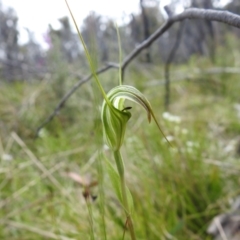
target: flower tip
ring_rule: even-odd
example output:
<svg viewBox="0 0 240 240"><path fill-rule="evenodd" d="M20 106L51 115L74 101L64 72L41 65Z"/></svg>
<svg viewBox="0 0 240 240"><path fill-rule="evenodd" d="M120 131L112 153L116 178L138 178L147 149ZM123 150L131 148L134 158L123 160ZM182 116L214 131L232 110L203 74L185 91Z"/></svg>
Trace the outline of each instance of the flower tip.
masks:
<svg viewBox="0 0 240 240"><path fill-rule="evenodd" d="M149 112L148 117L148 121L150 124L151 120L151 114Z"/></svg>

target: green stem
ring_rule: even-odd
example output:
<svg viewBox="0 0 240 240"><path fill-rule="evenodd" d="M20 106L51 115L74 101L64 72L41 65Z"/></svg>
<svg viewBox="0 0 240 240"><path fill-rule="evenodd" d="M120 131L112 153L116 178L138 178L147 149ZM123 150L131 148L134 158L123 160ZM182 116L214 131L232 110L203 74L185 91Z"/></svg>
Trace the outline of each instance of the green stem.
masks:
<svg viewBox="0 0 240 240"><path fill-rule="evenodd" d="M103 230L104 239L107 240L106 224L105 221L105 196L103 182L103 168L101 158L102 160L102 155L98 157L97 165L98 167L99 185L99 192L100 212L102 219L102 225L101 229Z"/></svg>
<svg viewBox="0 0 240 240"><path fill-rule="evenodd" d="M65 0L65 2L70 13L71 17L73 21L79 37L84 49L85 54L87 58L90 68L92 74L103 96L105 100L108 104L110 106L111 104L107 97L107 96L100 82L96 73L96 70L93 63L92 59L85 43L83 38L76 21L71 10L67 0Z"/></svg>
<svg viewBox="0 0 240 240"><path fill-rule="evenodd" d="M93 221L93 216L91 204L90 199L86 199L87 209L88 207L89 218L90 230L90 234L91 240L95 240L94 234Z"/></svg>
<svg viewBox="0 0 240 240"><path fill-rule="evenodd" d="M119 85L122 85L122 55L121 44L121 40L119 30L117 24L115 26L117 33L118 40L119 56Z"/></svg>
<svg viewBox="0 0 240 240"><path fill-rule="evenodd" d="M122 197L122 202L125 212L127 219L127 225L129 229L131 237L132 240L136 240L136 239L133 222L130 212L130 210L127 197L127 190L125 181L125 177L124 164L121 154L119 150L115 151L114 152L114 156L116 163L118 171L120 178L121 187Z"/></svg>

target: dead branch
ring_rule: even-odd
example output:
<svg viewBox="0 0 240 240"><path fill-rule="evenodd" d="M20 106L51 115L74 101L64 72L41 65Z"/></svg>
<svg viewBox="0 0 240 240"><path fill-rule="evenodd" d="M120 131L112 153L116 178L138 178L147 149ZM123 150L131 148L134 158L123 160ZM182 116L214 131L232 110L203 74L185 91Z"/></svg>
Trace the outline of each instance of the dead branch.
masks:
<svg viewBox="0 0 240 240"><path fill-rule="evenodd" d="M228 24L228 25L240 28L240 16L236 14L231 13L227 11L216 10L202 9L194 8L190 8L188 9L187 9L182 13L169 18L162 26L151 35L148 39L144 41L139 45L127 56L123 62L122 66L123 70L127 67L130 62L143 50L148 47L155 41L164 33L176 22L182 21L186 19L201 19L205 20L216 21Z"/></svg>
<svg viewBox="0 0 240 240"><path fill-rule="evenodd" d="M122 72L124 77L124 72L126 68L134 58L140 54L143 50L147 48L172 26L176 22L180 22L186 19L199 19L212 21L216 21L224 23L234 27L240 28L240 16L227 11L216 10L204 9L193 8L189 8L180 14L172 16L157 30L147 39L137 46L124 60L121 66ZM48 123L49 123L60 110L73 93L83 84L88 81L92 78L93 74L91 74L83 79L79 80L60 101L58 105L45 121L37 128L37 137L40 130ZM115 68L119 67L119 63L112 63L96 71L97 74L101 74L111 68Z"/></svg>
<svg viewBox="0 0 240 240"><path fill-rule="evenodd" d="M38 135L41 129L48 123L57 115L61 108L63 108L66 102L79 87L88 81L92 78L93 74L90 74L76 83L70 90L70 91L65 94L65 95L60 101L52 113L46 119L37 129L36 133L36 137L38 137ZM106 71L110 68L112 68L112 65L108 65L96 71L97 74L100 74Z"/></svg>

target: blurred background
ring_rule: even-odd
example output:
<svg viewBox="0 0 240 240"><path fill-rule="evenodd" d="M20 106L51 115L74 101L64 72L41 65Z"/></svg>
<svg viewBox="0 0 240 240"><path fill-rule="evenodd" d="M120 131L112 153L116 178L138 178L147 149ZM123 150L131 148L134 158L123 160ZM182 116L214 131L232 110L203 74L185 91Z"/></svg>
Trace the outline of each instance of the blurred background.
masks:
<svg viewBox="0 0 240 240"><path fill-rule="evenodd" d="M29 1L11 1L0 1L0 72L2 81L13 81L20 80L31 81L35 79L41 79L47 72L51 72L56 67L56 57L74 69L85 65L85 57L78 39L76 32L70 19L64 1L56 1L36 3ZM135 47L154 32L165 21L168 16L163 7L167 4L173 13L178 13L189 7L227 10L239 14L240 8L238 0L229 1L211 0L176 0L172 1L144 0L136 1L123 1L117 3L89 1L83 4L79 1L70 1L75 16L85 40L90 47L95 48L98 62L102 64L111 61L117 61L117 46L115 24L117 22L121 33L123 53L128 53ZM217 46L225 46L229 35L239 37L239 30L215 22L191 20L191 24L187 20L182 34L182 38L173 61L179 63L187 62L193 55L203 55L215 60L215 50ZM179 26L178 23L154 43L152 47L139 57L138 61L153 64L166 62L176 38Z"/></svg>
<svg viewBox="0 0 240 240"><path fill-rule="evenodd" d="M87 60L66 7L64 0L0 0L0 240L33 240L60 239L64 240L107 239L121 239L126 230L126 240L130 239L126 226L126 218L116 197L106 167L105 156L111 161L112 155L103 143L100 113L102 98L94 81L85 82L64 104L58 101L90 73ZM165 135L174 147L169 147L154 123L149 124L145 113L135 104L131 110L132 117L129 121L122 150L126 171L126 182L133 196L134 206L133 218L138 239L187 240L240 239L239 203L240 189L240 80L240 30L221 23L193 19L177 23L134 59L125 71L124 83L136 87L148 98ZM96 67L100 68L109 62L119 62L118 40L115 26L117 22L121 38L123 58L127 56L133 49L146 39L166 21L169 15L180 13L187 7L226 10L240 15L240 0L123 0L119 1L95 0L68 0ZM99 78L106 92L118 84L118 70L113 68L101 74ZM58 105L62 108L55 111L55 117L36 134L38 128ZM166 92L166 79L171 79L171 84ZM220 214L216 224L211 219ZM86 196L90 196L93 201L86 201ZM127 100L126 107L132 106Z"/></svg>

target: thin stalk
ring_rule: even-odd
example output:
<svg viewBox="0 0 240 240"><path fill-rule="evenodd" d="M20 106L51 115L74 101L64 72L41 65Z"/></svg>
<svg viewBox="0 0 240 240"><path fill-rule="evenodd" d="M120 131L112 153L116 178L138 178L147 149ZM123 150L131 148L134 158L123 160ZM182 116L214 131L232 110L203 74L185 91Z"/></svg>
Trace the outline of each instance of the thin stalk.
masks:
<svg viewBox="0 0 240 240"><path fill-rule="evenodd" d="M119 30L117 24L115 26L117 33L118 40L119 56L119 85L122 85L122 55L121 44L121 40Z"/></svg>
<svg viewBox="0 0 240 240"><path fill-rule="evenodd" d="M127 225L129 229L131 237L132 240L136 240L136 239L133 222L131 215L127 197L127 189L125 181L125 177L124 164L121 154L119 150L115 151L114 152L114 156L118 171L120 178L121 189L122 195L122 202L125 212L127 219Z"/></svg>
<svg viewBox="0 0 240 240"><path fill-rule="evenodd" d="M100 208L100 212L102 219L102 225L101 229L103 230L104 239L107 240L106 224L105 219L105 196L103 182L103 172L102 159L102 155L101 153L98 157L97 165L98 167L99 185L99 196Z"/></svg>
<svg viewBox="0 0 240 240"><path fill-rule="evenodd" d="M92 207L91 204L90 199L87 198L86 201L87 206L88 210L89 218L90 230L90 234L91 240L95 240L94 234L93 219Z"/></svg>
<svg viewBox="0 0 240 240"><path fill-rule="evenodd" d="M92 59L85 43L81 33L79 29L76 21L74 17L70 7L67 0L65 0L65 2L69 11L70 14L73 21L79 37L84 49L85 54L87 58L93 77L95 80L105 100L110 107L111 107L111 104L108 98L107 97L105 92L100 82L96 73L96 68L94 66Z"/></svg>

